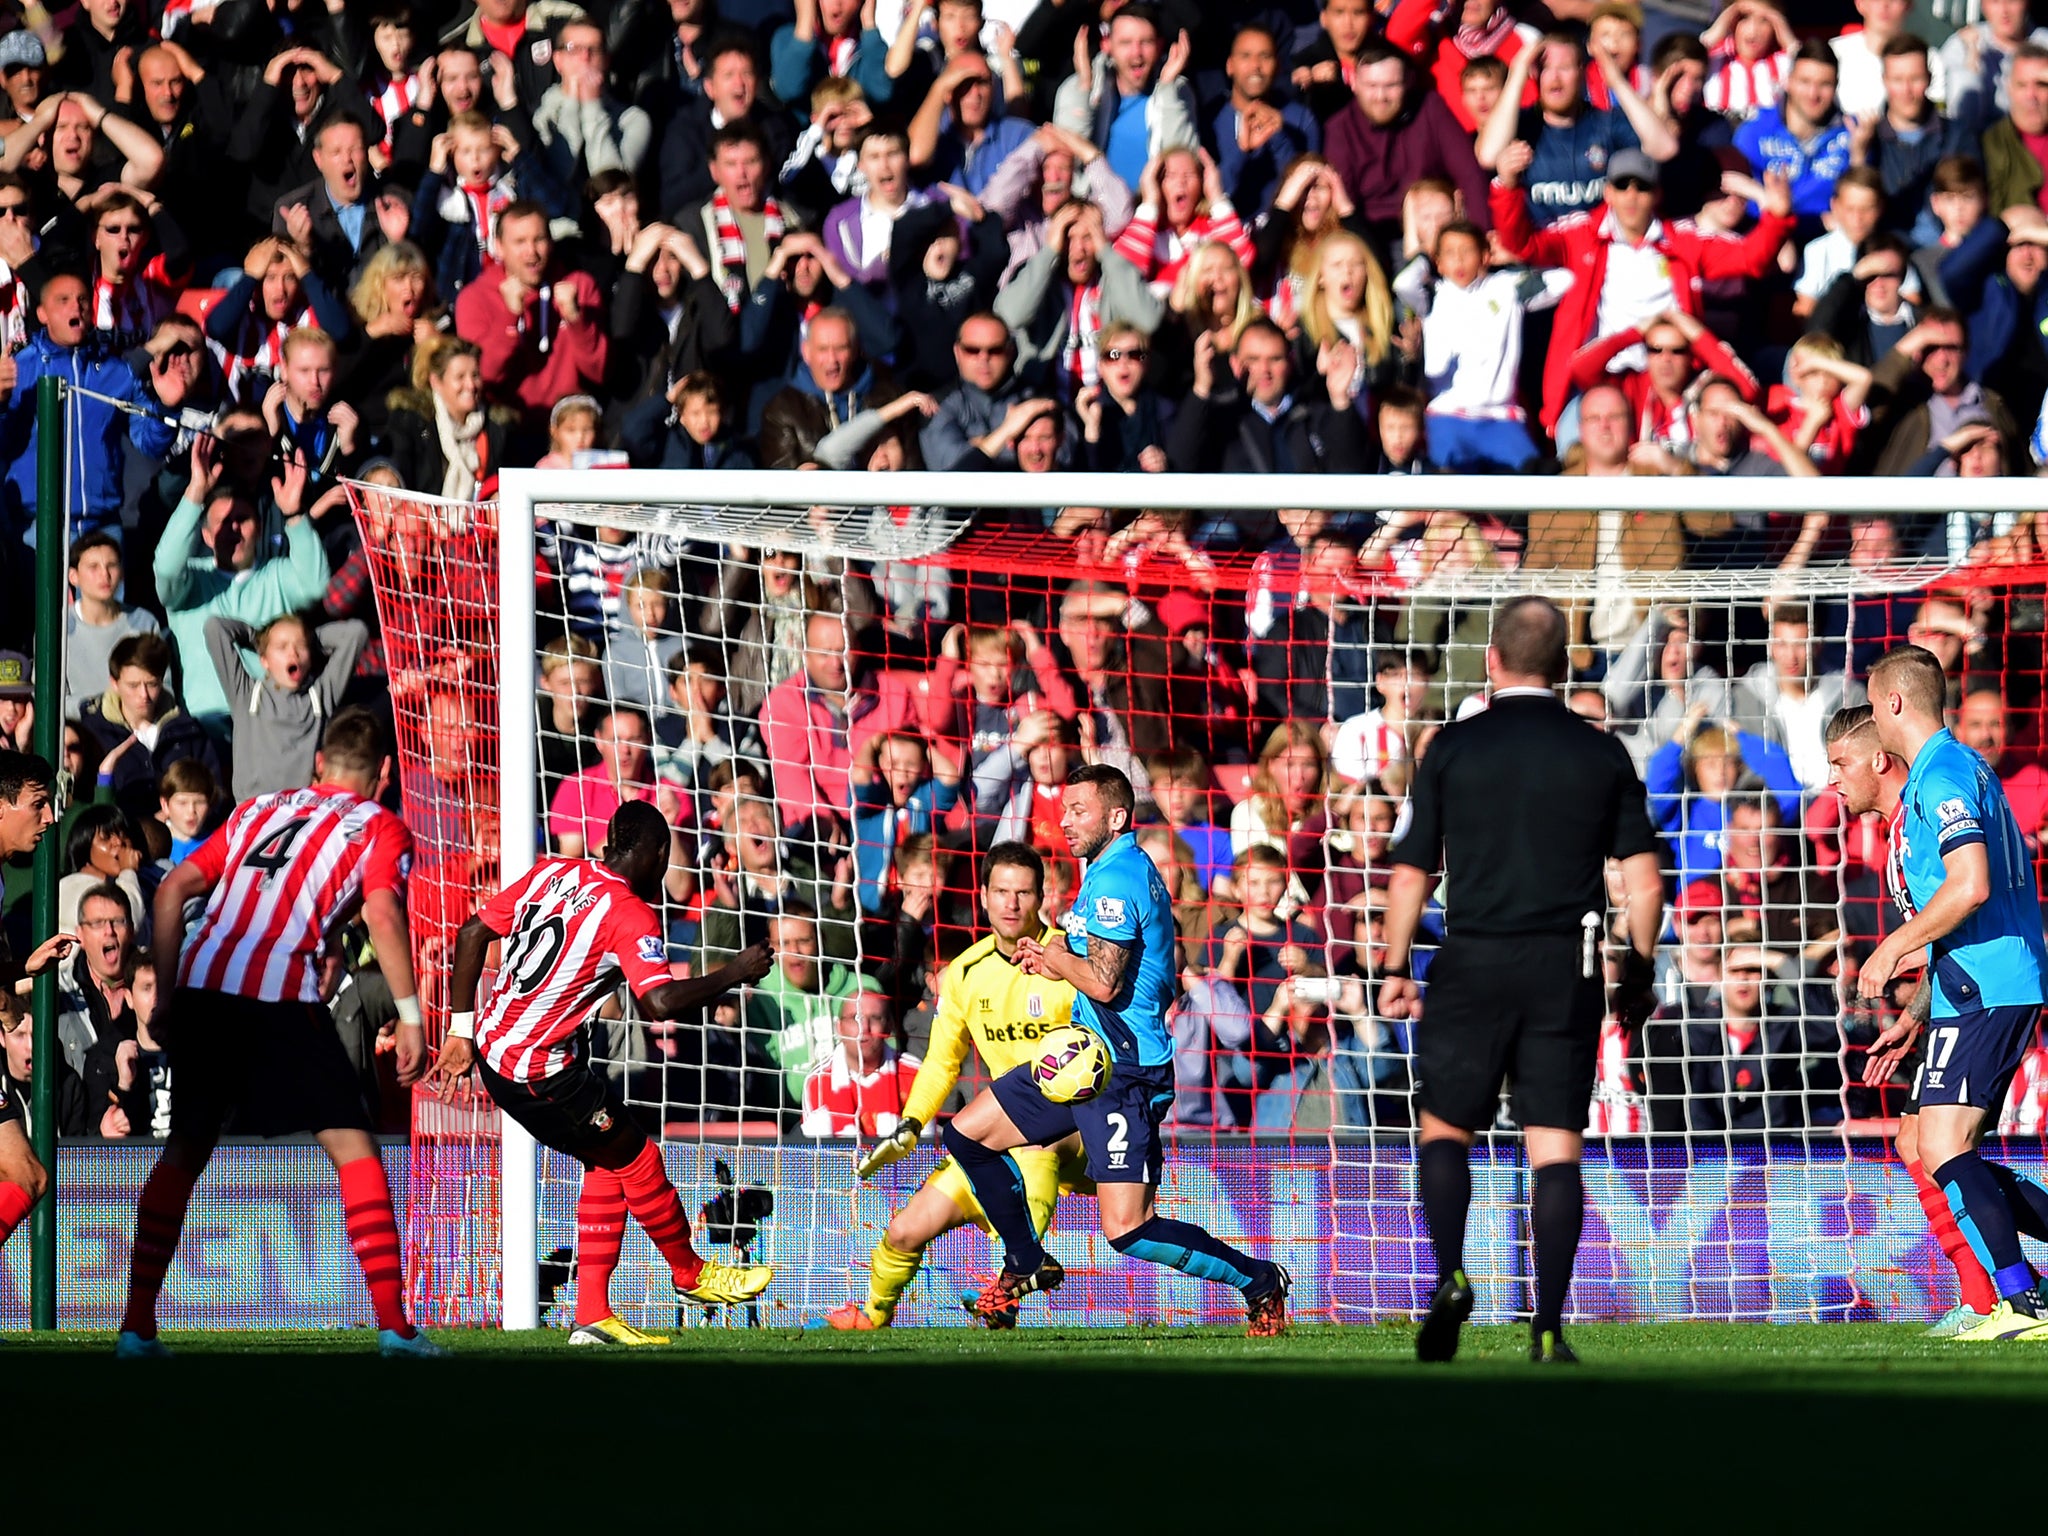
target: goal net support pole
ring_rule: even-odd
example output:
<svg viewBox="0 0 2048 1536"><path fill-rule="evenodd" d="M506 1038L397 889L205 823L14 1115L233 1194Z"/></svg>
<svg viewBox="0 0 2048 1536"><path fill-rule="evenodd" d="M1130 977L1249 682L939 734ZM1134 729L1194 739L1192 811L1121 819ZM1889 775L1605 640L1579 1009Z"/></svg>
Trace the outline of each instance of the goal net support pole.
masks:
<svg viewBox="0 0 2048 1536"><path fill-rule="evenodd" d="M536 708L536 679L530 659L536 653L536 610L532 602L500 602L501 657L519 658L519 663L499 667L501 852L502 879L507 886L531 869L538 856L536 842L542 808L537 803L537 742L531 728ZM500 1180L502 1251L502 1326L508 1331L539 1327L536 1146L529 1132L510 1115L501 1115ZM500 595L526 590L534 580L536 548L532 493L526 475L510 475L500 487Z"/></svg>

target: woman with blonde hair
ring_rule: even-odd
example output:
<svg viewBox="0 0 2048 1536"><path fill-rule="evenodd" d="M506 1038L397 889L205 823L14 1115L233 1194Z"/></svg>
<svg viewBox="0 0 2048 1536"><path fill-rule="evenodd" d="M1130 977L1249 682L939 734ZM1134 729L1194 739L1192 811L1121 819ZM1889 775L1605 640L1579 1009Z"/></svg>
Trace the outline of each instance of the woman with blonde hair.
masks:
<svg viewBox="0 0 2048 1536"><path fill-rule="evenodd" d="M393 393L390 423L390 458L410 490L462 501L487 497L505 456L505 425L491 420L482 401L481 349L465 339L444 336L419 349L412 366L414 388Z"/></svg>
<svg viewBox="0 0 2048 1536"><path fill-rule="evenodd" d="M1310 818L1321 815L1328 776L1327 756L1318 727L1304 720L1286 720L1274 728L1264 744L1251 777L1249 794L1233 809L1230 828L1233 854L1255 845L1270 846L1286 856L1291 834L1304 831Z"/></svg>
<svg viewBox="0 0 2048 1536"><path fill-rule="evenodd" d="M1231 249L1218 241L1202 245L1189 255L1169 293L1167 314L1153 341L1152 375L1167 398L1182 399L1192 386L1195 342L1205 333L1213 337L1219 359L1228 359L1245 324L1262 314L1249 274Z"/></svg>
<svg viewBox="0 0 2048 1536"><path fill-rule="evenodd" d="M1274 199L1270 215L1259 222L1253 232L1255 254L1251 266L1255 291L1263 300L1272 319L1292 336L1297 330L1317 269L1321 241L1344 227L1356 212L1339 176L1321 155L1312 153L1294 159Z"/></svg>
<svg viewBox="0 0 2048 1536"><path fill-rule="evenodd" d="M1295 342L1296 378L1320 377L1348 345L1354 360L1350 390L1356 409L1366 409L1368 397L1396 382L1403 359L1396 345L1393 295L1383 271L1365 240L1348 230L1339 230L1317 243L1317 268L1304 305L1300 333Z"/></svg>
<svg viewBox="0 0 2048 1536"><path fill-rule="evenodd" d="M390 394L417 385L411 374L414 350L439 335L438 317L443 309L425 253L407 240L384 245L369 258L347 298L358 325L337 359L335 397L353 404L371 441L382 443L386 437Z"/></svg>

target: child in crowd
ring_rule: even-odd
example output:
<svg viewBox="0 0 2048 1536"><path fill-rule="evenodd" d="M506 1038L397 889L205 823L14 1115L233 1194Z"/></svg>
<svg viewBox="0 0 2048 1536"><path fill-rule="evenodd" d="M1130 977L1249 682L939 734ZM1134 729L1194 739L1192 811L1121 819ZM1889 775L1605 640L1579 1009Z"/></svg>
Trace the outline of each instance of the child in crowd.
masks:
<svg viewBox="0 0 2048 1536"><path fill-rule="evenodd" d="M1272 1003L1275 989L1290 976L1321 972L1321 942L1311 928L1296 917L1287 901L1289 880L1285 857L1271 846L1253 845L1237 857L1232 875L1242 903L1239 917L1217 939L1213 975L1238 985L1256 1017L1264 1014Z"/></svg>
<svg viewBox="0 0 2048 1536"><path fill-rule="evenodd" d="M1703 92L1707 110L1741 120L1752 116L1758 111L1774 105L1787 79L1798 43L1783 14L1761 0L1733 0L1700 35L1709 52L1710 73Z"/></svg>
<svg viewBox="0 0 2048 1536"><path fill-rule="evenodd" d="M945 735L967 740L969 773L976 776L992 752L1018 738L1023 720L1044 710L1060 721L1071 721L1079 712L1078 700L1045 640L1033 626L1020 620L1005 626L955 625L946 633L929 684L935 692L956 698L956 711Z"/></svg>
<svg viewBox="0 0 2048 1536"><path fill-rule="evenodd" d="M1382 702L1379 706L1341 722L1331 746L1331 767L1347 783L1357 784L1381 779L1393 766L1410 758L1410 737L1424 713L1432 673L1419 654L1390 650L1381 652L1375 666L1374 685Z"/></svg>
<svg viewBox="0 0 2048 1536"><path fill-rule="evenodd" d="M668 691L665 685L670 666L685 642L672 623L675 578L667 569L643 567L634 571L621 586L617 625L608 636L602 665L608 697L615 703L653 713L666 706Z"/></svg>
<svg viewBox="0 0 2048 1536"><path fill-rule="evenodd" d="M797 206L826 209L860 193L864 186L858 174L857 142L874 119L861 84L850 75L832 75L819 82L810 94L810 120L780 172L781 193Z"/></svg>
<svg viewBox="0 0 2048 1536"><path fill-rule="evenodd" d="M168 873L197 849L206 837L219 785L205 764L189 757L170 764L159 778L159 819L169 833L170 850L158 873Z"/></svg>
<svg viewBox="0 0 2048 1536"><path fill-rule="evenodd" d="M1429 459L1448 471L1514 472L1537 456L1518 397L1524 315L1552 305L1573 279L1568 271L1488 270L1486 235L1469 222L1455 221L1441 229L1433 255L1438 281L1401 294L1402 301L1423 319L1423 366L1431 394L1427 410ZM1502 160L1527 150L1511 147Z"/></svg>
<svg viewBox="0 0 2048 1536"><path fill-rule="evenodd" d="M1375 472L1387 474L1426 474L1432 467L1428 457L1425 426L1426 404L1422 395L1406 385L1397 385L1379 393L1375 403L1375 423L1378 457Z"/></svg>
<svg viewBox="0 0 2048 1536"><path fill-rule="evenodd" d="M850 776L858 890L862 908L872 912L880 909L890 857L904 837L931 832L959 801L962 775L958 761L942 749L929 749L925 740L909 732L893 731L867 737L855 751Z"/></svg>
<svg viewBox="0 0 2048 1536"><path fill-rule="evenodd" d="M1044 708L1027 713L1018 723L1013 735L986 753L972 771L975 811L981 846L1012 839L1028 842L1050 856L1067 852L1060 824L1063 813L1062 796L1078 735L1076 723Z"/></svg>
<svg viewBox="0 0 2048 1536"><path fill-rule="evenodd" d="M683 654L671 658L667 675L668 705L656 718L654 759L657 775L690 787L699 783L713 767L734 757L733 719L726 706L724 649L713 641L691 637Z"/></svg>
<svg viewBox="0 0 2048 1536"><path fill-rule="evenodd" d="M339 705L369 634L365 625L355 619L330 622L309 636L303 619L287 614L257 630L242 621L218 617L207 620L206 637L215 672L229 700L233 717L233 791L238 802L269 791L306 787L313 782L316 752L327 720ZM263 673L252 677L243 660L244 652L253 652ZM312 641L317 639L326 661L316 672Z"/></svg>
<svg viewBox="0 0 2048 1536"><path fill-rule="evenodd" d="M520 150L512 131L475 110L453 114L446 131L434 138L426 175L422 178L412 206L412 237L435 261L435 282L441 294L451 300L498 255L498 217L512 202L528 198L554 209L562 199L548 177L543 156L536 154L521 157L516 175L510 167Z"/></svg>
<svg viewBox="0 0 2048 1536"><path fill-rule="evenodd" d="M1853 166L1837 181L1830 204L1830 229L1803 247L1799 275L1794 286L1794 314L1803 319L1811 315L1820 298L1837 277L1853 269L1866 240L1876 231L1885 207L1885 190L1882 176L1875 166ZM1918 298L1919 281L1909 272L1903 292Z"/></svg>
<svg viewBox="0 0 2048 1536"><path fill-rule="evenodd" d="M1509 69L1504 61L1492 55L1484 55L1470 60L1460 72L1460 90L1462 103L1469 120L1482 124L1492 112L1508 79Z"/></svg>
<svg viewBox="0 0 2048 1536"><path fill-rule="evenodd" d="M1807 453L1824 473L1840 473L1846 466L1860 430L1870 422L1865 403L1872 385L1872 370L1848 361L1840 342L1831 336L1814 332L1801 338L1790 350L1787 369L1791 384L1771 386L1766 398L1766 415L1783 430L1795 448Z"/></svg>
<svg viewBox="0 0 2048 1536"><path fill-rule="evenodd" d="M1195 860L1195 874L1205 894L1232 873L1232 860L1229 830L1215 825L1211 816L1212 775L1209 765L1195 748L1185 746L1149 757L1145 765L1152 784L1154 802L1164 823L1186 843Z"/></svg>
<svg viewBox="0 0 2048 1536"><path fill-rule="evenodd" d="M672 382L663 395L652 396L629 409L620 422L619 439L633 467L672 469L756 468L754 459L736 443L718 379L710 373L696 370Z"/></svg>
<svg viewBox="0 0 2048 1536"><path fill-rule="evenodd" d="M549 435L549 452L537 461L536 467L544 469L570 469L587 467L588 460L579 461L578 456L595 450L599 443L602 424L602 409L593 397L586 395L572 395L556 403L550 412Z"/></svg>
<svg viewBox="0 0 2048 1536"><path fill-rule="evenodd" d="M384 130L381 141L370 151L374 167L380 174L387 168L393 148L393 136L399 122L411 111L419 96L420 78L413 59L414 29L410 6L403 0L376 0L369 14L374 59L363 85Z"/></svg>

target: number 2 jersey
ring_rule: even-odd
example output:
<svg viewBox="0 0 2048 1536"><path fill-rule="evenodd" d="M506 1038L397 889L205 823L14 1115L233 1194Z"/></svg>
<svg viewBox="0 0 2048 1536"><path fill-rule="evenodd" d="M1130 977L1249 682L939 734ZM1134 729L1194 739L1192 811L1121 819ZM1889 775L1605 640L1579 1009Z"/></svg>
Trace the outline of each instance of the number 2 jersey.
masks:
<svg viewBox="0 0 2048 1536"><path fill-rule="evenodd" d="M1943 729L1925 742L1910 768L1894 830L1893 853L1911 911L1924 911L1946 878L1945 856L1973 843L1985 846L1989 870L1989 894L1982 905L1946 936L1930 945L1934 990L1932 1015L1938 1019L1986 1009L2041 1003L2047 959L2032 860L1999 781L1982 758Z"/></svg>
<svg viewBox="0 0 2048 1536"><path fill-rule="evenodd" d="M623 979L638 997L671 980L660 925L652 909L615 873L596 860L551 858L540 860L526 876L501 890L477 914L486 927L504 936L502 956L488 996L478 1010L475 1049L491 1071L511 1081L528 1082L555 1076L578 1058L580 1032Z"/></svg>
<svg viewBox="0 0 2048 1536"><path fill-rule="evenodd" d="M257 796L241 804L190 858L213 883L203 913L186 934L176 984L263 1001L321 1002L320 967L327 938L367 895L386 889L403 899L412 854L411 836L398 816L338 785L319 785Z"/></svg>

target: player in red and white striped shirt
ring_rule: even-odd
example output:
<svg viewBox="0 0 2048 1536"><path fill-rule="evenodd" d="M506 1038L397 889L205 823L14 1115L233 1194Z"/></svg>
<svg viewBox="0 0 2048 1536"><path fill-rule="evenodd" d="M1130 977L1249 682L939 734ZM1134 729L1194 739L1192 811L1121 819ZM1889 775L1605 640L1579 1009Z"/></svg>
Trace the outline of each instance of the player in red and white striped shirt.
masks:
<svg viewBox="0 0 2048 1536"><path fill-rule="evenodd" d="M178 980L156 1034L167 1039L175 1080L171 1132L140 1196L126 1313L116 1352L128 1358L168 1354L156 1336L155 1304L179 1238L191 1191L231 1117L238 1132L266 1137L312 1132L337 1167L351 1242L373 1299L383 1354L437 1356L445 1352L414 1330L404 1310L401 1253L387 1181L354 1072L323 999L327 939L360 909L396 1004L398 1080L410 1085L425 1065L425 1042L413 979L404 892L412 844L402 822L374 802L391 769L380 726L368 712L350 708L328 723L311 788L261 795L239 806L211 838L162 882L153 899L156 974ZM186 903L203 898L205 909L188 936Z"/></svg>
<svg viewBox="0 0 2048 1536"><path fill-rule="evenodd" d="M680 1019L766 974L773 960L766 946L754 946L705 978L671 979L660 924L651 906L669 866L672 829L658 809L648 802L628 802L609 820L603 860L544 858L471 917L457 935L450 988L451 1024L433 1075L445 1095L474 1066L494 1101L541 1142L585 1165L578 1209L577 1306L572 1345L637 1345L667 1343L616 1318L607 1299L629 1208L672 1267L678 1292L707 1304L737 1304L757 1298L773 1277L771 1266L736 1266L702 1258L691 1247L688 1221L657 1146L630 1116L617 1089L587 1065L584 1032L623 979L651 1020ZM501 939L502 957L481 1011L475 1001L487 953Z"/></svg>

